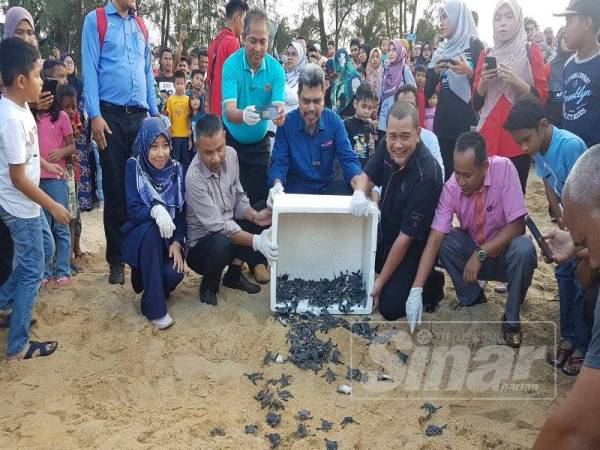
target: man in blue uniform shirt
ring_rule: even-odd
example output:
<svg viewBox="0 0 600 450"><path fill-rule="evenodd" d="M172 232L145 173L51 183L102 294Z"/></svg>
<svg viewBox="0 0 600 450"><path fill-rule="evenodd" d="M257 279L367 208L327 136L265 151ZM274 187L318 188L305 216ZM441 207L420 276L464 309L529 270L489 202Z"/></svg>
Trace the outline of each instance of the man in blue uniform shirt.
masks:
<svg viewBox="0 0 600 450"><path fill-rule="evenodd" d="M354 187L359 176L362 172L360 163L350 143L342 121L336 113L324 107L325 94L324 74L321 68L314 64L308 64L303 70L299 78L298 87L299 108L291 112L287 116L285 124L277 129L269 174L269 185L272 186L269 195L268 205L272 206L273 196L284 192L302 194L348 194L349 186ZM336 184L334 166L335 158L340 163L345 183ZM361 204L368 205L366 198L361 199Z"/></svg>

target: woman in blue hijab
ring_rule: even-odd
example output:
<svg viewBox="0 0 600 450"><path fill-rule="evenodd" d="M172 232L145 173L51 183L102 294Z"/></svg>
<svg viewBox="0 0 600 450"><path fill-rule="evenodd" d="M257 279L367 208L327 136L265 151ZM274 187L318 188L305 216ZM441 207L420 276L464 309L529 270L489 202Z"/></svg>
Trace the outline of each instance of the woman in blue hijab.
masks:
<svg viewBox="0 0 600 450"><path fill-rule="evenodd" d="M121 229L124 239L122 251L124 261L132 267L131 279L133 288L136 293L142 293L141 306L142 313L159 329L169 328L174 322L167 311L166 300L169 295L183 279L184 261L182 252L186 229L184 205L184 185L183 168L179 163L171 158L171 137L160 119L148 118L143 121L134 145L134 156L126 162L126 199L128 215L128 221Z"/></svg>

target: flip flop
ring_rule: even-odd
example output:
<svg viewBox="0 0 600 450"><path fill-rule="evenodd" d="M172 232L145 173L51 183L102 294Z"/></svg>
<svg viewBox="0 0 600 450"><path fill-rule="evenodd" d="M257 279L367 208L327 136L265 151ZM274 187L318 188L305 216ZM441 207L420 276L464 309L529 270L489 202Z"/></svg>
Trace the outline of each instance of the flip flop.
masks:
<svg viewBox="0 0 600 450"><path fill-rule="evenodd" d="M562 367L562 371L564 375L571 376L576 376L580 373L581 367L582 369L584 363L585 357L580 351L575 351L567 360Z"/></svg>
<svg viewBox="0 0 600 450"><path fill-rule="evenodd" d="M58 341L44 341L46 342L29 341L29 347L26 352L22 359L25 360L34 358L39 357L43 357L48 356L55 352L58 347ZM12 357L8 359L17 359ZM50 349L47 347L50 346Z"/></svg>

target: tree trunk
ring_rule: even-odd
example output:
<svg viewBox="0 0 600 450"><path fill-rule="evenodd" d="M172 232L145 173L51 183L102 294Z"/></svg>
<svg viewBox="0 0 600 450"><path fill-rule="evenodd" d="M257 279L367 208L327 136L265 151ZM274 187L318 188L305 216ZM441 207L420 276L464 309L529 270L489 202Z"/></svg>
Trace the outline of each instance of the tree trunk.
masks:
<svg viewBox="0 0 600 450"><path fill-rule="evenodd" d="M323 0L317 0L317 4L319 17L319 22L320 40L322 53L326 55L327 47L327 39L325 27Z"/></svg>
<svg viewBox="0 0 600 450"><path fill-rule="evenodd" d="M411 34L414 34L415 32L416 17L418 4L418 0L413 0L412 17L411 26L410 30Z"/></svg>
<svg viewBox="0 0 600 450"><path fill-rule="evenodd" d="M161 16L161 29L160 27L161 33L161 47L166 47L165 42L166 42L165 38L166 34L166 28L165 30L166 22L166 2L163 2Z"/></svg>

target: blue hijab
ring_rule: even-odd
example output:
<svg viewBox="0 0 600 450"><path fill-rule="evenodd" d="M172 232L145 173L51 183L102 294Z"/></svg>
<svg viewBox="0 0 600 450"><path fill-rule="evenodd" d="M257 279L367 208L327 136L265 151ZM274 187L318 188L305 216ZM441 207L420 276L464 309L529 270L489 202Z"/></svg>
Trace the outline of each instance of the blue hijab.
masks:
<svg viewBox="0 0 600 450"><path fill-rule="evenodd" d="M148 155L151 147L159 135L163 135L168 141L171 147L171 139L169 133L160 119L152 117L143 121L133 146L133 158L136 162L136 181L137 189L145 205L151 208L158 204L163 205L174 220L176 213L181 210L185 200L183 169L180 163L171 158L162 170L157 169L148 161Z"/></svg>

